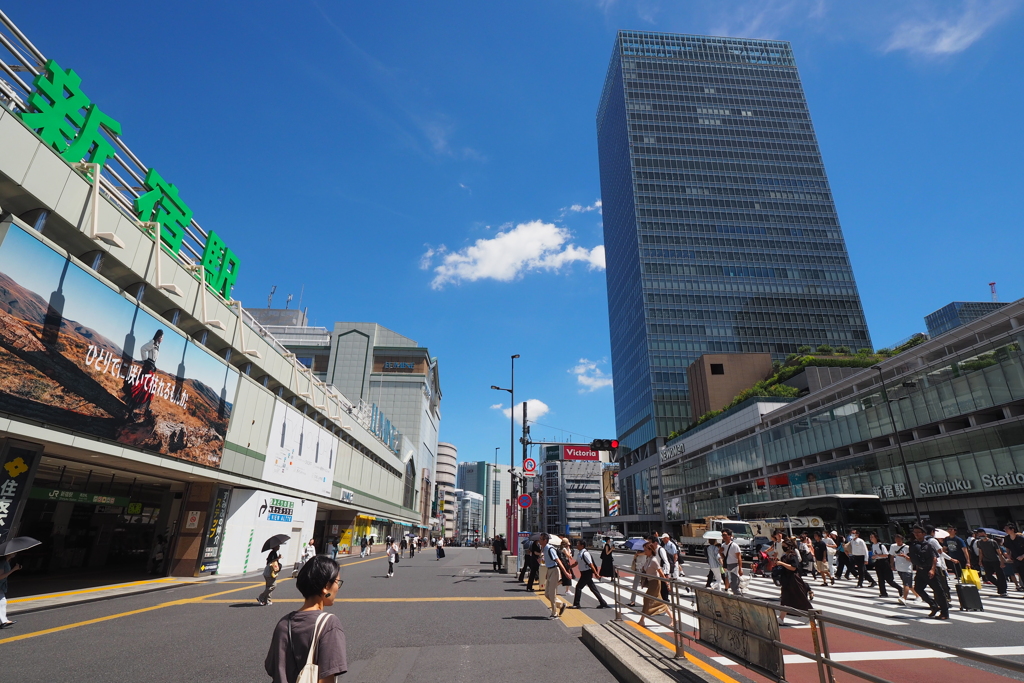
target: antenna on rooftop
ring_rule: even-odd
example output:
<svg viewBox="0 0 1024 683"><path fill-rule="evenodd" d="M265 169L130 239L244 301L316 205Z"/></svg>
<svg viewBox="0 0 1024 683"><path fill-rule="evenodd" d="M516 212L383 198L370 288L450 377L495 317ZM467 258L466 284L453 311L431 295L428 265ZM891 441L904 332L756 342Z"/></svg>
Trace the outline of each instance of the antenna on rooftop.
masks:
<svg viewBox="0 0 1024 683"><path fill-rule="evenodd" d="M996 287L996 282L990 282L989 285L990 286L992 302L998 302L998 299Z"/></svg>
<svg viewBox="0 0 1024 683"><path fill-rule="evenodd" d="M293 299L293 295L289 294L286 301L285 310L287 310L289 306L289 305Z"/></svg>
<svg viewBox="0 0 1024 683"><path fill-rule="evenodd" d="M272 287L268 296L268 309L272 309L272 299L276 291L277 287L276 285L272 286Z"/></svg>

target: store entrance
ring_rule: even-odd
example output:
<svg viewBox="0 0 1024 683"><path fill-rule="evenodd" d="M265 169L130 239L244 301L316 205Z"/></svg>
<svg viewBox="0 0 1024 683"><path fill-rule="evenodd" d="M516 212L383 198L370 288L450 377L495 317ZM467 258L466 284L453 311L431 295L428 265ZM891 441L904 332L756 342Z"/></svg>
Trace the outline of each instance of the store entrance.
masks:
<svg viewBox="0 0 1024 683"><path fill-rule="evenodd" d="M166 550L176 496L183 486L174 482L44 456L37 473L21 519L19 534L39 539L43 544L18 555L18 562L24 567L10 586L10 598L156 578L166 575L166 562L162 561L161 549Z"/></svg>

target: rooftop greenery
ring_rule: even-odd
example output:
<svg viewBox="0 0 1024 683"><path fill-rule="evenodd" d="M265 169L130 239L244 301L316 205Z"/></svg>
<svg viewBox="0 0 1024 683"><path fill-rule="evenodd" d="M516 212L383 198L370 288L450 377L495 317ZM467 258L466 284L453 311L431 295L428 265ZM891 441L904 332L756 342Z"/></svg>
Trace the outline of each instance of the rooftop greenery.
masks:
<svg viewBox="0 0 1024 683"><path fill-rule="evenodd" d="M784 362L774 361L774 374L738 394L723 409L711 411L699 417L684 430L671 433L667 440L670 441L703 423L722 414L753 397L773 397L796 398L800 390L782 383L801 373L807 367L841 367L868 368L886 359L921 344L929 338L920 332L898 346L873 352L868 348L859 349L854 355L849 347L842 346L834 348L826 344L819 345L813 352L810 346L799 346L797 352L788 356Z"/></svg>

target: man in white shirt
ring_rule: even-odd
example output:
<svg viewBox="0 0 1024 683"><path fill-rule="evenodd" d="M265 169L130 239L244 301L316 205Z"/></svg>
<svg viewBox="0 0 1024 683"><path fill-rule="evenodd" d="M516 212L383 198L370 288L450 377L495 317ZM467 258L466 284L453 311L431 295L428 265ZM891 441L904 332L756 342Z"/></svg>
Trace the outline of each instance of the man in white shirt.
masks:
<svg viewBox="0 0 1024 683"><path fill-rule="evenodd" d="M857 587L862 588L864 579L867 578L872 588L876 587L876 583L867 572L867 566L868 550L866 542L860 536L858 530L853 530L850 542L850 559L858 579Z"/></svg>
<svg viewBox="0 0 1024 683"><path fill-rule="evenodd" d="M743 574L742 559L740 548L733 540L733 536L731 530L723 530L723 539L720 557L727 571L729 587L733 594L738 595L742 595L740 583L740 578Z"/></svg>
<svg viewBox="0 0 1024 683"><path fill-rule="evenodd" d="M889 556L891 560L893 568L898 575L903 586L902 597L898 598L898 602L902 605L906 605L906 601L911 591L913 591L914 575L913 567L909 557L909 546L904 543L904 537L899 534L895 534L894 541L889 548Z"/></svg>
<svg viewBox="0 0 1024 683"><path fill-rule="evenodd" d="M673 542L668 534L664 533L661 537L660 542L668 557L670 570L667 574L670 578L679 579L678 564L678 557L679 553L678 546Z"/></svg>
<svg viewBox="0 0 1024 683"><path fill-rule="evenodd" d="M580 602L583 588L588 586L599 602L598 610L609 607L602 595L597 589L593 581L594 576L600 577L599 569L594 563L592 555L581 538L576 540L577 550L576 558L580 571L580 576L575 587L573 609L580 609Z"/></svg>

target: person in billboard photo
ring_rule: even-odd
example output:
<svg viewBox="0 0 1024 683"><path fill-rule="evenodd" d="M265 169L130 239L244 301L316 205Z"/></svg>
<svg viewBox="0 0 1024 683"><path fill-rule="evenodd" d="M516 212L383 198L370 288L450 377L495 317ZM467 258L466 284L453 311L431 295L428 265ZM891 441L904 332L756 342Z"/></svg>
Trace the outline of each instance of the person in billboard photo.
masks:
<svg viewBox="0 0 1024 683"><path fill-rule="evenodd" d="M153 339L142 346L140 350L140 359L142 364L140 375L134 385L126 383L128 394L126 401L126 418L131 419L137 410L144 407L147 415L149 415L155 381L156 363L159 357L160 347L164 335L163 330L159 328L154 335Z"/></svg>

